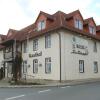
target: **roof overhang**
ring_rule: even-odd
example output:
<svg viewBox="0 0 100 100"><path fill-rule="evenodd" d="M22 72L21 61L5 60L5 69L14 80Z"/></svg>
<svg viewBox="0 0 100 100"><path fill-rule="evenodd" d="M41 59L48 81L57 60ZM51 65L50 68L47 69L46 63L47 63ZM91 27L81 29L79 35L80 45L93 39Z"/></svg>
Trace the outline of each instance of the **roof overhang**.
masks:
<svg viewBox="0 0 100 100"><path fill-rule="evenodd" d="M1 43L0 44L4 46L6 46L10 45L14 43L14 40L12 38L11 40L7 40Z"/></svg>

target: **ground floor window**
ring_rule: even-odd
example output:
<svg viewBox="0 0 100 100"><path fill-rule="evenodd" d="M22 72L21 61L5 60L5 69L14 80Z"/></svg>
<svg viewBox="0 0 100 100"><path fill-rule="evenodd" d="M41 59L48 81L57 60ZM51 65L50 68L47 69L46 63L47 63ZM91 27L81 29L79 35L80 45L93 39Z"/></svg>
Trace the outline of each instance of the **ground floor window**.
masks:
<svg viewBox="0 0 100 100"><path fill-rule="evenodd" d="M8 61L7 66L8 73L12 74L12 64L13 63L9 62Z"/></svg>
<svg viewBox="0 0 100 100"><path fill-rule="evenodd" d="M27 60L23 61L23 73L27 73L27 61L25 61Z"/></svg>
<svg viewBox="0 0 100 100"><path fill-rule="evenodd" d="M79 72L82 73L84 72L84 60L79 60Z"/></svg>
<svg viewBox="0 0 100 100"><path fill-rule="evenodd" d="M47 73L51 73L51 57L47 57L49 58L45 58L45 72Z"/></svg>
<svg viewBox="0 0 100 100"><path fill-rule="evenodd" d="M94 61L94 73L98 73L98 62L96 61Z"/></svg>
<svg viewBox="0 0 100 100"><path fill-rule="evenodd" d="M33 73L38 73L38 61L39 60L35 59L33 61Z"/></svg>

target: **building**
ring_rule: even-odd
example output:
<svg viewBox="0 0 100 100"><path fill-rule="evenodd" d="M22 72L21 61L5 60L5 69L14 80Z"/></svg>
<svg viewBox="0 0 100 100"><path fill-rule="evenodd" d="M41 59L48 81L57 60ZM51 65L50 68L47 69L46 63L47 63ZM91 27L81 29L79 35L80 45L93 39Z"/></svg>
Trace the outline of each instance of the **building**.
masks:
<svg viewBox="0 0 100 100"><path fill-rule="evenodd" d="M5 39L1 42L1 46L3 46L4 47L0 50L3 51L3 60L1 57L0 59L2 59L5 75L5 77L12 77L12 71L13 61L15 57L16 52L18 51L22 53L23 62L21 70L22 74L22 78L25 77L28 79L41 79L58 80L62 81L63 80L70 80L83 79L96 78L100 78L100 26L97 26L93 18L83 19L83 18L79 10L76 10L76 11L66 14L60 11L59 11L52 15L45 13L41 11L36 20L33 24L26 27L20 30L17 30L9 29L8 34L7 34Z"/></svg>

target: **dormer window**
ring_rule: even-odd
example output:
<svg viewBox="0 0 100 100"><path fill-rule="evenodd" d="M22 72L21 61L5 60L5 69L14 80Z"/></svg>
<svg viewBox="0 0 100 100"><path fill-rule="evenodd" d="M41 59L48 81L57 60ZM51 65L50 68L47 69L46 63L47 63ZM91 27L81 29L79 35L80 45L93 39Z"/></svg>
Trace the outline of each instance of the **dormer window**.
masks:
<svg viewBox="0 0 100 100"><path fill-rule="evenodd" d="M96 32L95 27L91 26L89 26L89 32L94 35L96 34Z"/></svg>
<svg viewBox="0 0 100 100"><path fill-rule="evenodd" d="M41 20L43 21L38 22L38 31L45 29L46 25L46 24L45 20Z"/></svg>
<svg viewBox="0 0 100 100"><path fill-rule="evenodd" d="M77 28L81 30L83 29L83 24L81 20L77 19L75 19L75 28Z"/></svg>

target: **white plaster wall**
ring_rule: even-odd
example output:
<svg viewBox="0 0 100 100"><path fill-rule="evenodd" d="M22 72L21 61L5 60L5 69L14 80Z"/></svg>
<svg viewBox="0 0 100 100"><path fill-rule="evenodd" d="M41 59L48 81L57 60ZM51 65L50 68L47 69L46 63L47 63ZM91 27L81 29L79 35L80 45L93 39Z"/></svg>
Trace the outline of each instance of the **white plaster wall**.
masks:
<svg viewBox="0 0 100 100"><path fill-rule="evenodd" d="M3 57L3 50L0 50L0 68L4 66L2 66L2 61L4 60Z"/></svg>
<svg viewBox="0 0 100 100"><path fill-rule="evenodd" d="M80 79L95 78L100 78L100 43L98 40L97 43L97 52L94 52L93 49L93 42L94 40L86 38L87 37L80 37L86 39L88 42L88 48L89 54L87 55L75 54L71 53L72 51L72 39L73 35L78 36L75 34L70 33L72 32L67 31L63 31L61 32L62 40L62 80L71 80ZM84 60L84 73L80 73L79 70L79 60ZM98 62L98 73L94 73L94 66L93 62L96 61Z"/></svg>
<svg viewBox="0 0 100 100"><path fill-rule="evenodd" d="M28 53L23 53L22 54L23 58L23 60L27 60L28 61L28 65L30 65L30 67L28 67L28 70L27 75L28 75L30 76L26 78L34 78L32 77L33 75L35 79L46 79L55 80L59 80L59 76L60 78L59 74L60 70L59 57L59 38L58 34L54 33L56 34L51 34L51 48L47 48L46 50L45 45L45 36L42 36L37 38L38 40L38 49L37 51L33 51L33 39L29 40L28 45ZM51 73L47 74L45 72L45 58L47 57L51 57ZM38 67L38 73L34 74L36 73L33 73L33 59L38 59L38 62L42 64L42 67ZM29 58L29 54L34 54L35 52L39 52L37 53L41 52L42 50L42 56L37 57L33 57ZM22 51L23 52L23 44L22 46Z"/></svg>

